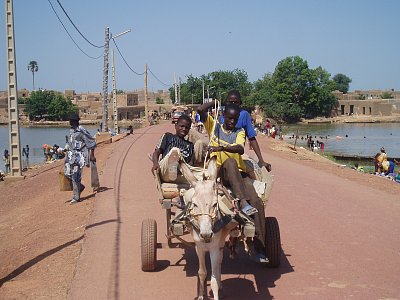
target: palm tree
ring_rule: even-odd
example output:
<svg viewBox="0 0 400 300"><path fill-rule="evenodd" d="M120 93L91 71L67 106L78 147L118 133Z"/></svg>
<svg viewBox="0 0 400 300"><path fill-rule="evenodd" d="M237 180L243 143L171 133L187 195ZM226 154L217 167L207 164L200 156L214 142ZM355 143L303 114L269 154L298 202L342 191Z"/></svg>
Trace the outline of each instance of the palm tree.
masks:
<svg viewBox="0 0 400 300"><path fill-rule="evenodd" d="M35 90L35 84L34 73L38 71L38 65L36 61L30 61L28 65L27 69L32 72L33 80L33 90Z"/></svg>

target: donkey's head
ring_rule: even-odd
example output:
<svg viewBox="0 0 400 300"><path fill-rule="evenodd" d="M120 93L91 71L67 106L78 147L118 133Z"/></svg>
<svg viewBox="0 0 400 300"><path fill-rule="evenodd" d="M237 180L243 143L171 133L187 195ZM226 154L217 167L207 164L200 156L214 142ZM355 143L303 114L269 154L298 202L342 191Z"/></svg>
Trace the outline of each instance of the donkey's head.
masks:
<svg viewBox="0 0 400 300"><path fill-rule="evenodd" d="M209 243L213 235L213 226L218 217L216 181L217 175L217 170L216 159L214 158L209 161L207 172L208 171L209 176L207 180L206 178L202 181L198 181L189 168L185 164L181 164L180 167L183 175L189 182L193 188L193 189L190 193L189 213L192 218L192 224L197 232L199 239ZM194 236L195 240L196 236Z"/></svg>

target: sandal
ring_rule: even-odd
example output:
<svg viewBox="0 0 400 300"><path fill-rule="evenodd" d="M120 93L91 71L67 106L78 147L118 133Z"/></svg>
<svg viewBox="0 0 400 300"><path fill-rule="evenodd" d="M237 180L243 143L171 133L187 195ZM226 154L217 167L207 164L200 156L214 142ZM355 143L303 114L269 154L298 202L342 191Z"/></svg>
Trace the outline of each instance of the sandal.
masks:
<svg viewBox="0 0 400 300"><path fill-rule="evenodd" d="M269 263L269 261L267 257L263 254L261 253L257 253L259 254L256 254L253 258L254 261L260 263L265 264Z"/></svg>
<svg viewBox="0 0 400 300"><path fill-rule="evenodd" d="M247 215L250 216L258 212L258 210L250 205L251 204L247 204L246 206L241 209L242 212Z"/></svg>

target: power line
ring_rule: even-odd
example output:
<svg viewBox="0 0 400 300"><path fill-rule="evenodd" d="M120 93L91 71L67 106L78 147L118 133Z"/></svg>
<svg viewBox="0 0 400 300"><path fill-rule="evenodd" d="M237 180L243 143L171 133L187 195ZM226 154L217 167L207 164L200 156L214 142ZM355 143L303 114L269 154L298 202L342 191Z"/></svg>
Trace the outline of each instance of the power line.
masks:
<svg viewBox="0 0 400 300"><path fill-rule="evenodd" d="M65 26L54 8L54 7L50 0L48 0L49 3L53 11L57 17L62 26L68 35L79 50L88 57L92 59L97 59L103 56L103 54L97 57L94 57L88 54L83 50L80 47L76 42L68 31L66 27Z"/></svg>
<svg viewBox="0 0 400 300"><path fill-rule="evenodd" d="M152 76L153 74L153 76L158 82L167 87L169 87L172 85L170 84L166 84L159 79L158 78L150 69L148 66L148 71L149 71Z"/></svg>
<svg viewBox="0 0 400 300"><path fill-rule="evenodd" d="M88 43L97 48L102 48L105 46L103 45L104 46L99 46L94 44L87 39L81 32L74 23L69 16L61 4L59 0L56 0L59 5L71 23L78 32Z"/></svg>
<svg viewBox="0 0 400 300"><path fill-rule="evenodd" d="M141 76L141 75L145 74L143 73L145 72L139 73L133 70L127 62L126 60L122 54L118 46L113 38L112 39L112 40L114 44L115 45L118 52L121 57L126 65L131 71L137 75Z"/></svg>

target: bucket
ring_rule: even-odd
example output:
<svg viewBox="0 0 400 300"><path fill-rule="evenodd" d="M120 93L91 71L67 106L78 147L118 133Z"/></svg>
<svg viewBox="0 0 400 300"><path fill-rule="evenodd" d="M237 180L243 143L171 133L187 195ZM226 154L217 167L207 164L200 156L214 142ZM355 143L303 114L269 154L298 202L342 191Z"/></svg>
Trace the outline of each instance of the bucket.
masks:
<svg viewBox="0 0 400 300"><path fill-rule="evenodd" d="M67 177L65 175L62 169L60 172L59 170L59 179L60 191L71 191L73 190L72 181Z"/></svg>

